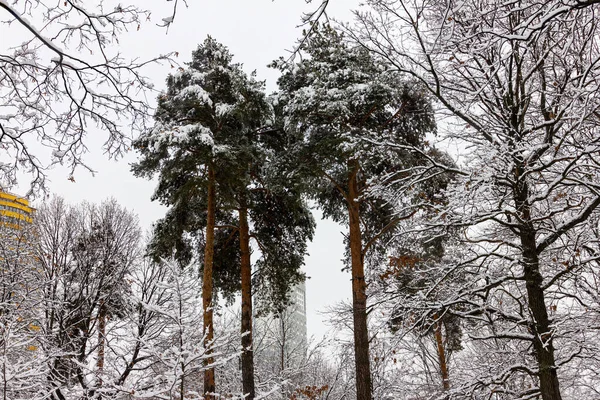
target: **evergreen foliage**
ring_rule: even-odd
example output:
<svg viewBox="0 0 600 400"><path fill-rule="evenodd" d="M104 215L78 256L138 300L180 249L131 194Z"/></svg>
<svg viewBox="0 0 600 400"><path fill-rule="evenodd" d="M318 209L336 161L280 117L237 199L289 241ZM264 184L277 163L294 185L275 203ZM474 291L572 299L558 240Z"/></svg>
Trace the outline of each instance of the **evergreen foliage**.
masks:
<svg viewBox="0 0 600 400"><path fill-rule="evenodd" d="M132 167L135 175L148 177L158 174L159 183L153 198L171 207L166 217L156 226L149 252L156 258L174 252L175 256L185 264L193 257L193 247L204 253L204 263L200 262L204 277L203 298L214 298L216 293L206 286L214 283L229 300L239 288L242 293L242 332L249 332L242 338L243 351L244 390L250 398L254 397L252 354L252 287L250 249L250 238L255 239L261 253L253 280L258 282L265 308L281 309L286 303L290 288L304 277L300 270L306 250L306 240L312 238L314 222L301 197L301 192L282 183L282 179L273 179L278 153L285 149L285 132L270 128L272 109L263 91L263 84L243 72L241 65L232 63L232 56L226 48L209 37L192 55L192 60L186 68L167 78L167 92L159 97L155 127L135 143L143 158ZM205 312L205 329L213 318ZM213 308L204 303L205 310ZM205 384L205 391L213 390Z"/></svg>
<svg viewBox="0 0 600 400"><path fill-rule="evenodd" d="M341 33L327 25L311 31L304 50L308 57L292 66L282 59L272 63L284 73L278 81L281 91L277 99L282 110L284 127L296 137L295 155L298 161L295 172L310 182L306 187L326 217L343 224L347 223L346 195L348 191L347 177L353 161L359 164L359 198L355 199L361 203L361 217L365 219L363 236L366 243L394 219L392 210L384 199L366 195L377 181L387 179L393 174L402 172L420 161L414 152L405 150L400 146L428 147L427 135L437 132L430 100L420 85L414 81L408 81L360 47L352 44Z"/></svg>
<svg viewBox="0 0 600 400"><path fill-rule="evenodd" d="M174 249L176 258L185 264L190 261L195 253L204 249L203 231L206 225L208 165L214 165L218 196L217 225L235 226L234 205L236 191L245 175L238 174L252 159L249 136L261 127L268 112L268 105L262 91L262 84L243 72L240 64L232 64L232 56L226 48L209 37L192 55L192 60L187 67L168 77L166 94L159 96L155 127L136 141L136 145L142 157L133 167L135 175L149 177L158 174L159 183L153 198L171 207L165 218L156 225L150 252L154 257L170 256ZM230 234L217 233L215 247L215 281L217 289L222 289L225 296L230 297L239 287L239 257L233 249L237 248L235 238Z"/></svg>
<svg viewBox="0 0 600 400"><path fill-rule="evenodd" d="M218 198L217 225L221 227L215 237L215 284L228 299L239 288L239 235L234 228L239 224L234 212L240 205L240 198L243 194L252 222L252 236L260 243L261 259L257 266L257 280L269 283L263 286L271 304L283 305L290 287L304 277L299 270L306 250L306 240L312 238L314 223L300 196L300 190L288 187L295 183L281 178L281 163L278 159L286 150L286 139L283 131L271 128L272 108L263 93L263 84L243 72L240 64L234 64L228 50L209 37L193 54L187 69L183 69L167 78L167 91L159 97L155 127L136 141L136 147L142 156L132 169L137 176L151 177L158 173L159 182L153 198L171 207L165 218L157 223L149 251L155 257L168 256L175 250L177 258L185 263L192 259L196 249L202 250L204 245L203 231L206 221L206 169L209 162L215 165Z"/></svg>
<svg viewBox="0 0 600 400"><path fill-rule="evenodd" d="M369 251L378 262L388 249L380 244L384 238L390 238L397 223L408 216L396 216L392 204L375 196L371 190L376 182L409 169L420 161L418 154L403 148L426 148L426 135L435 133L435 123L430 102L420 85L403 79L361 47L349 43L343 35L329 26L310 30L303 50L307 57L292 65L282 59L272 64L284 73L279 80L281 93L278 99L282 106L284 125L296 138L296 156L299 163L296 173L311 181L311 194L326 216L348 226L348 263L352 273L355 359L358 398L367 400L372 398L372 391L367 324L367 286L365 281L364 262Z"/></svg>

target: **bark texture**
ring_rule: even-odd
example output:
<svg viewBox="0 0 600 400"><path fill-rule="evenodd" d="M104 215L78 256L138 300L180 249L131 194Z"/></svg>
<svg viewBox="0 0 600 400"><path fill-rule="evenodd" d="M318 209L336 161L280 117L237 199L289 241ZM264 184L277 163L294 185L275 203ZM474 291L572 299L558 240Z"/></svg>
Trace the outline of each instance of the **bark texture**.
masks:
<svg viewBox="0 0 600 400"><path fill-rule="evenodd" d="M358 200L359 192L357 175L359 167L357 161L350 161L349 166L348 193L349 233L351 260L353 307L353 325L357 400L372 400L372 387L369 352L369 340L367 324L367 313L366 309L367 303L366 287L362 249L362 240L360 222L360 208Z"/></svg>
<svg viewBox="0 0 600 400"><path fill-rule="evenodd" d="M442 325L441 321L437 321L434 325L434 333L437 347L438 357L440 368L440 374L441 374L443 390L445 391L449 390L450 386L448 367L446 357L446 352L442 332Z"/></svg>
<svg viewBox="0 0 600 400"><path fill-rule="evenodd" d="M543 287L543 278L540 271L539 256L536 240L536 230L532 221L531 208L529 201L529 187L523 175L524 169L517 163L516 174L517 184L514 190L515 203L522 222L520 229L520 239L524 276L526 283L527 298L532 320L530 324L530 329L533 336L533 346L539 372L540 391L543 400L562 400L557 373L552 336L552 331L545 302L545 293Z"/></svg>
<svg viewBox="0 0 600 400"><path fill-rule="evenodd" d="M207 208L206 241L205 246L203 278L202 289L204 346L208 354L212 354L211 348L214 337L213 314L212 302L213 296L213 267L214 245L215 216L216 210L216 190L214 166L209 164L208 169ZM216 392L215 377L214 367L208 367L204 373L204 387L205 399L210 400L215 398L213 394ZM215 360L210 356L205 359L205 366L212 365Z"/></svg>

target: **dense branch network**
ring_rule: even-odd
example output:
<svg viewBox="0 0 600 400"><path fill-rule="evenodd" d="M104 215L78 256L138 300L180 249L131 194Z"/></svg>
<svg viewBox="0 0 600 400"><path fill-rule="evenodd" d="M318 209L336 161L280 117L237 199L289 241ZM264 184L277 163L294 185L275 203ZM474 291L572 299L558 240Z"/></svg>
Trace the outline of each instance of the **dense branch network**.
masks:
<svg viewBox="0 0 600 400"><path fill-rule="evenodd" d="M0 16L6 26L24 33L25 40L0 51L0 144L4 151L0 164L1 182L3 186L16 185L18 170L32 175L31 190L45 189L46 169L57 163L68 166L72 174L78 166L91 170L84 160L88 141L86 135L95 127L103 131L106 136L102 146L109 156L118 156L129 150L133 130L143 129L149 108L143 94L154 87L142 74L141 69L151 63L171 60L172 53L143 61L126 58L112 47L126 31L138 29L150 16L150 12L133 6L118 5L111 9L106 9L101 2L93 5L75 0L69 0L50 6L36 0L18 4L0 0Z"/></svg>

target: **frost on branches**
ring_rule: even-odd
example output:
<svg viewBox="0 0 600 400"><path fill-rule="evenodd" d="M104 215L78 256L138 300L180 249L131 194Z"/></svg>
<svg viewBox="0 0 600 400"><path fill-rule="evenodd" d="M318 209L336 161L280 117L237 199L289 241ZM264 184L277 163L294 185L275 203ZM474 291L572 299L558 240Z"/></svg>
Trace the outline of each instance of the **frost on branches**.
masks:
<svg viewBox="0 0 600 400"><path fill-rule="evenodd" d="M31 398L43 388L42 380L47 370L45 366L50 356L41 350L44 342L40 322L40 315L35 311L42 301L42 272L35 268L35 257L32 244L36 235L31 224L23 220L16 223L15 218L0 215L0 376L0 393L10 399Z"/></svg>
<svg viewBox="0 0 600 400"><path fill-rule="evenodd" d="M0 225L0 365L0 393L8 399L45 399L62 400L111 398L116 399L169 399L202 398L199 382L207 355L199 325L202 316L200 290L201 283L193 269L168 260L156 263L140 257L141 247L139 230L136 217L113 201L106 201L100 205L84 204L70 207L59 197L39 207L34 223L17 229L4 223ZM232 346L228 330L212 342L216 367L238 360L239 346Z"/></svg>
<svg viewBox="0 0 600 400"><path fill-rule="evenodd" d="M2 44L0 51L0 145L3 154L0 160L0 183L9 186L17 183L17 170L32 176L31 191L43 189L45 185L45 169L56 163L66 164L72 171L79 166L87 168L83 157L87 151L85 134L92 126L102 130L106 136L103 149L111 156L118 156L129 149L132 130L142 129L149 108L141 94L153 87L141 74L141 68L150 63L169 59L170 55L162 55L150 60L131 60L118 52L118 37L127 31L134 31L149 18L149 12L130 5L107 6L104 2L75 0L57 1L50 4L36 0L22 1L0 0L0 13ZM12 37L23 38L16 41Z"/></svg>
<svg viewBox="0 0 600 400"><path fill-rule="evenodd" d="M468 321L465 350L455 359L450 374L451 385L442 396L446 398L550 399L597 397L599 359L597 354L598 288L596 278L599 266L600 144L598 88L600 83L597 14L599 10L595 2L561 1L507 3L495 1L445 1L439 2L372 0L368 10L357 14L359 28L350 33L373 53L388 60L396 69L420 80L437 100L439 116L447 116L446 143L458 143L466 152L458 159L459 169L431 161L429 170L413 171L452 170L455 180L446 191L447 202L434 204L418 225L406 229L404 238L441 234L451 228L459 230L451 256L444 257L435 268L414 268L414 274L421 274L411 296L400 295L395 303L420 312L406 323L448 314ZM400 178L379 189L389 192L394 185L408 187L414 178ZM399 279L393 270L388 279Z"/></svg>

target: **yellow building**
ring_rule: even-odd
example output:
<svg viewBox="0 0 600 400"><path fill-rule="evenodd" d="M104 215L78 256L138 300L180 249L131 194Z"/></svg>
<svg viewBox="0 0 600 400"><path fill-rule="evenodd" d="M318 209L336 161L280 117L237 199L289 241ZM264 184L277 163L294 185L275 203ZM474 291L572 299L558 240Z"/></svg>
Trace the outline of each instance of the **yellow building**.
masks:
<svg viewBox="0 0 600 400"><path fill-rule="evenodd" d="M0 191L0 215L4 223L14 228L19 228L24 222L31 223L35 209L29 206L29 201L26 199L6 192Z"/></svg>
<svg viewBox="0 0 600 400"><path fill-rule="evenodd" d="M42 295L39 289L39 283L42 278L39 270L32 266L36 258L32 246L34 235L33 226L34 208L30 206L27 199L0 190L0 283L2 287L0 294L0 303L4 306L3 314L0 319L8 319L17 324L11 325L12 333L21 340L27 338L25 342L10 349L9 352L14 351L16 355L21 354L23 348L30 351L38 350L37 337L41 328L38 322L34 304L39 304ZM6 348L0 354L7 357ZM6 326L6 321L0 322Z"/></svg>

